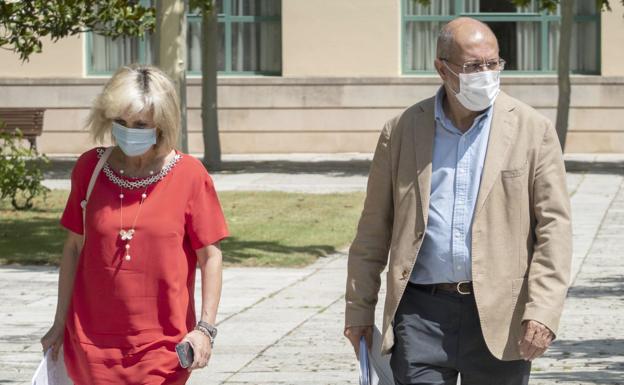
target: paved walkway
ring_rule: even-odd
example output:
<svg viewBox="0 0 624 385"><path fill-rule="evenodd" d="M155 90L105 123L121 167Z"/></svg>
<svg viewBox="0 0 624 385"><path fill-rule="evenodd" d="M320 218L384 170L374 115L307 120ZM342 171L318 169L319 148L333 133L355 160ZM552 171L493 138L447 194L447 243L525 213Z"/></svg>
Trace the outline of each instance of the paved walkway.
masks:
<svg viewBox="0 0 624 385"><path fill-rule="evenodd" d="M219 314L219 338L209 367L192 375L190 384L322 384L343 385L357 383L357 372L353 354L342 335L346 258L345 254L335 254L303 269L226 269L222 303ZM622 174L594 173L590 174L570 173L568 183L572 197L574 229L574 281L563 317L559 338L545 357L535 362L532 384L590 384L611 385L624 384L624 316L623 310L624 278L624 236L624 178ZM0 302L3 306L0 316L0 384L27 384L41 355L38 340L47 329L55 311L57 269L38 267L34 268L0 267ZM223 181L216 180L217 188L223 190ZM356 183L361 190L365 184L361 180Z"/></svg>

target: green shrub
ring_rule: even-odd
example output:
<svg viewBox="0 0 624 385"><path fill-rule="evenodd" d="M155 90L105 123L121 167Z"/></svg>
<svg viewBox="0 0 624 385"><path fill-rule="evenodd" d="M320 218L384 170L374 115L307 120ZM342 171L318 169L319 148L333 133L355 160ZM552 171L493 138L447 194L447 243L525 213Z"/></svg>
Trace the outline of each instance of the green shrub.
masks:
<svg viewBox="0 0 624 385"><path fill-rule="evenodd" d="M43 175L42 168L49 163L47 157L39 154L28 146L24 145L22 133L18 130L15 132L9 133L0 131L0 199L10 199L13 207L18 210L25 210L33 208L33 199L39 195L45 197L49 189L42 185ZM0 128L3 126L0 121Z"/></svg>

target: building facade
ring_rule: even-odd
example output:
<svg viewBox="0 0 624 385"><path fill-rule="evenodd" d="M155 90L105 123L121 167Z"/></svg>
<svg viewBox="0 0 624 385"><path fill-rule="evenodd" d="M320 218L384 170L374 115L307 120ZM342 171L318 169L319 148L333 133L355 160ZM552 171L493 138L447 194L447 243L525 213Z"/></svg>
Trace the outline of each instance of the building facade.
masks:
<svg viewBox="0 0 624 385"><path fill-rule="evenodd" d="M532 106L554 121L557 101L556 68L560 15L539 11L536 0L526 7L516 7L508 0L432 0L428 7L408 0L219 0L219 39L220 43L218 99L221 142L224 153L372 152L383 123L410 105L434 94L441 83L433 68L437 32L443 24L460 15L472 16L489 24L499 39L501 55L508 63L502 77L502 89ZM0 107L45 107L44 132L37 142L41 151L50 154L76 154L94 146L83 126L92 101L113 71L122 64L151 61L150 39L129 38L113 40L88 33L53 43L45 41L42 52L23 64L11 51L0 51ZM611 0L612 11L596 12L594 0L577 0L570 61L572 70L572 98L566 151L572 153L603 153L624 152L624 7L620 1ZM201 152L203 148L201 132L200 17L188 15L187 93L189 144L190 152Z"/></svg>

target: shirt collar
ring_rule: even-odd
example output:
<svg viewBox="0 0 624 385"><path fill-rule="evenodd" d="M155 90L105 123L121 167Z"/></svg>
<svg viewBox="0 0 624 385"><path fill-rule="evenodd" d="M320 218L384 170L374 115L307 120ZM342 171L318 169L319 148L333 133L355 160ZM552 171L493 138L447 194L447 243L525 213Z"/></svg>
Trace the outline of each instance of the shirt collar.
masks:
<svg viewBox="0 0 624 385"><path fill-rule="evenodd" d="M486 119L489 119L492 114L493 106L489 107L476 117L470 129L463 134L458 128L456 128L452 122L446 115L443 108L443 99L446 94L445 87L441 86L437 92L435 96L434 116L436 121L440 123L442 127L453 134L464 135L472 132L474 127L481 127L480 122Z"/></svg>

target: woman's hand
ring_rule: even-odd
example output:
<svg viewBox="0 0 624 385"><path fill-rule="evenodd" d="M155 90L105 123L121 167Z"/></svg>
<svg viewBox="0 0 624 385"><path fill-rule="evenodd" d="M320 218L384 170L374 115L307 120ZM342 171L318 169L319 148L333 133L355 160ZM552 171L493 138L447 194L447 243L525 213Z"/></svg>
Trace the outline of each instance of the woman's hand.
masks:
<svg viewBox="0 0 624 385"><path fill-rule="evenodd" d="M57 360L60 348L63 343L64 339L65 325L55 322L46 334L40 340L43 348L44 354L50 347L52 350L52 358L55 362Z"/></svg>
<svg viewBox="0 0 624 385"><path fill-rule="evenodd" d="M194 330L189 333L183 338L183 342L188 341L191 345L193 349L194 355L194 359L192 365L187 369L191 370L204 368L207 365L212 353L212 348L210 342L210 338L201 332L202 331Z"/></svg>

